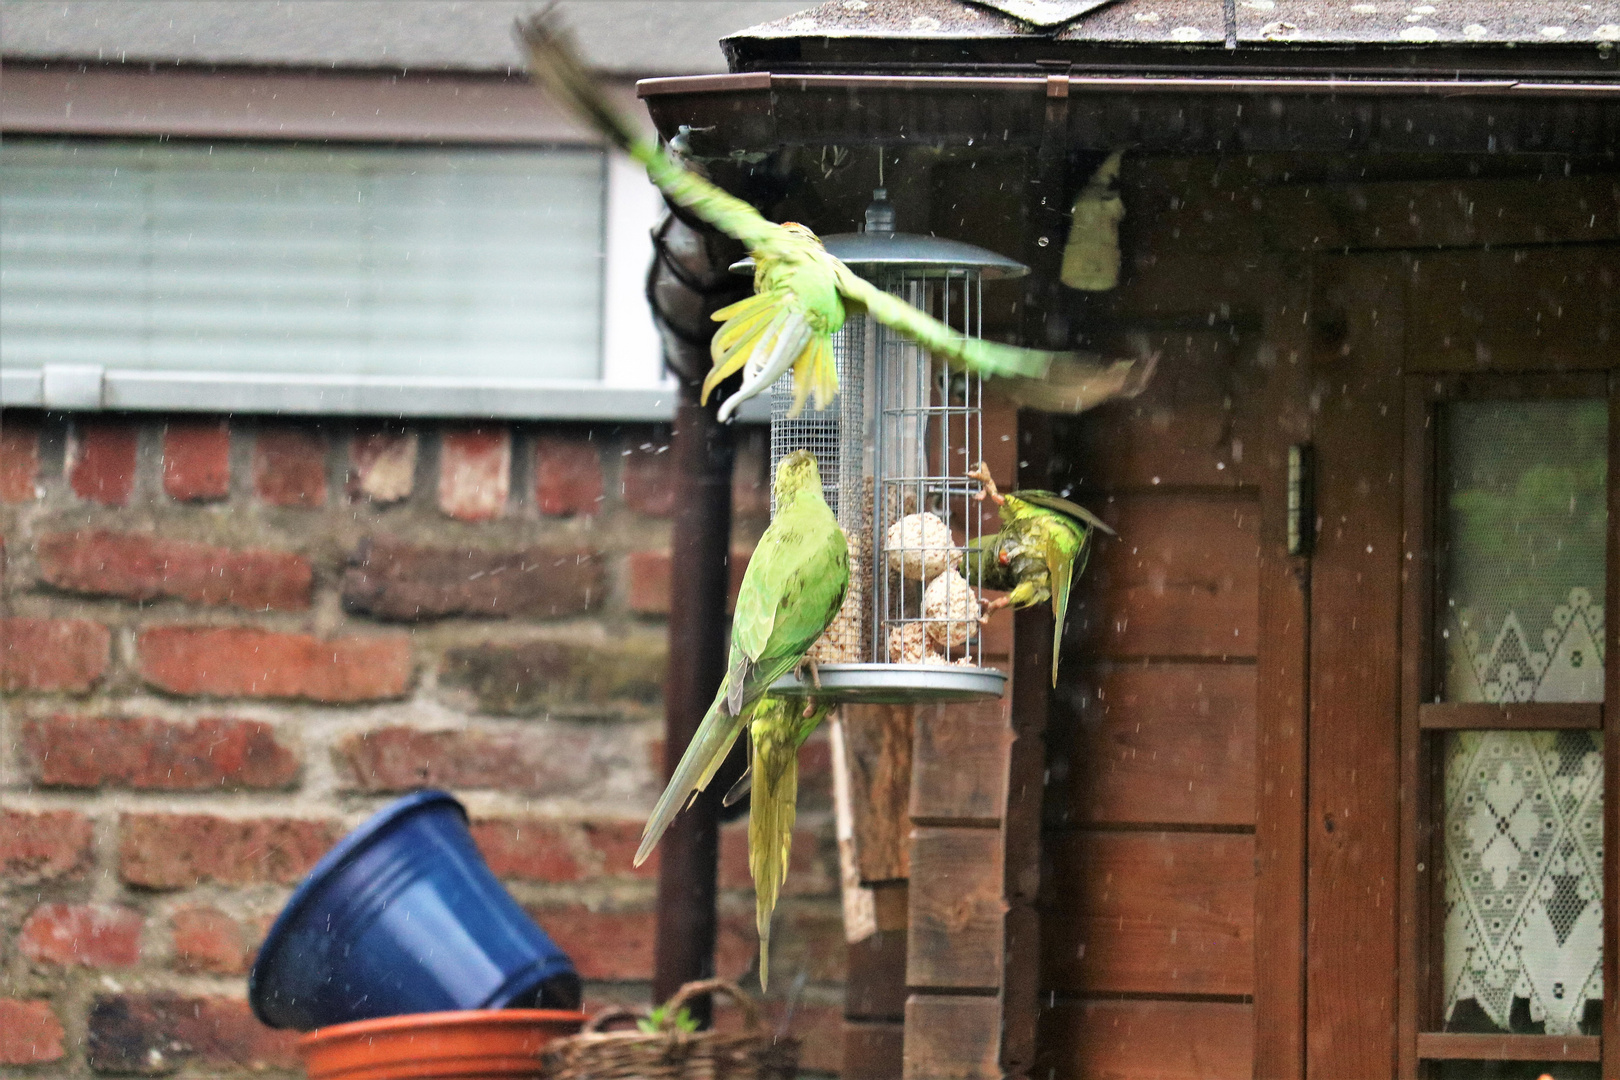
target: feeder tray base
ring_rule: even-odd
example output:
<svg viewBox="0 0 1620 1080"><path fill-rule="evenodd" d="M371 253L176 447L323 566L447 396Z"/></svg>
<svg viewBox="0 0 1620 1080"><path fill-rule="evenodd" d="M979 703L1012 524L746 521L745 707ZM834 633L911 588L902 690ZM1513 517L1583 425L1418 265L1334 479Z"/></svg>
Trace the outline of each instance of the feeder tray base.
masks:
<svg viewBox="0 0 1620 1080"><path fill-rule="evenodd" d="M815 689L807 678L801 679L790 674L771 684L770 693L785 697L815 697L828 701L856 704L918 704L963 702L1002 697L1008 676L992 668L947 665L907 665L888 663L862 663L858 664L821 664L818 669L820 689Z"/></svg>

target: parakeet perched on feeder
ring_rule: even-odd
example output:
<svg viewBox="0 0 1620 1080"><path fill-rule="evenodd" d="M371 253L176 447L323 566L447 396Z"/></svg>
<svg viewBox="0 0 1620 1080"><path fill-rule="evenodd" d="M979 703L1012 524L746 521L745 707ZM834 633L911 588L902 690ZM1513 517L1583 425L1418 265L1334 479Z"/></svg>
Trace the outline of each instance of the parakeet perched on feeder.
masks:
<svg viewBox="0 0 1620 1080"><path fill-rule="evenodd" d="M812 395L817 409L825 409L839 388L830 338L844 323L847 303L864 309L873 319L916 340L937 357L980 375L1041 378L1055 359L1086 372L1097 366L1070 354L1019 348L966 336L864 280L824 248L817 236L802 224L769 222L753 207L705 180L637 131L615 111L564 40L552 19L544 12L518 24L534 73L554 96L646 168L649 178L673 201L748 247L755 261L755 296L717 311L713 318L724 323L711 342L713 366L703 385L703 400L728 376L743 371L743 386L723 403L718 416L727 420L742 402L770 387L791 366L796 394L789 416L797 416Z"/></svg>
<svg viewBox="0 0 1620 1080"><path fill-rule="evenodd" d="M982 481L983 487L975 498L988 498L999 506L1002 526L996 534L981 538L968 552L966 562L970 580L975 570L980 574L982 587L1007 591L1005 595L986 603L983 618L1002 606L1021 608L1049 600L1053 603L1054 624L1052 681L1056 685L1066 608L1073 580L1085 567L1095 529L1114 536L1114 531L1091 512L1051 492L1031 489L1000 494L987 465L981 463L967 476Z"/></svg>
<svg viewBox="0 0 1620 1080"><path fill-rule="evenodd" d="M812 704L808 710L795 702L769 696L755 706L749 725L751 748L751 778L749 818L749 864L756 891L756 919L760 940L760 986L766 986L772 914L786 876L796 812L799 748L825 717L830 707Z"/></svg>
<svg viewBox="0 0 1620 1080"><path fill-rule="evenodd" d="M693 793L706 788L771 684L804 663L808 651L839 612L850 579L847 541L824 497L816 457L801 448L785 456L779 464L772 488L777 511L756 547L744 575L733 618L729 667L715 698L652 813L634 861L638 866L647 858L669 824Z"/></svg>

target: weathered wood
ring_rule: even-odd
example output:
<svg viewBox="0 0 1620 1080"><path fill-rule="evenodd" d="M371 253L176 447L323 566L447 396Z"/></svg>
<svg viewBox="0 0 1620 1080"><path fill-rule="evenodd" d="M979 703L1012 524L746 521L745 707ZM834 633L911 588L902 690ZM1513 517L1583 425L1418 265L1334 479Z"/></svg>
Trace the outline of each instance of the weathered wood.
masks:
<svg viewBox="0 0 1620 1080"><path fill-rule="evenodd" d="M903 1073L904 1023L899 1021L862 1021L846 1020L844 1028L843 1061L840 1073L841 1080L894 1080Z"/></svg>
<svg viewBox="0 0 1620 1080"><path fill-rule="evenodd" d="M907 1080L1001 1080L1003 1075L999 1063L999 1048L1001 1029L1001 1002L996 996L943 996L913 993L908 999L906 1006L903 1077Z"/></svg>
<svg viewBox="0 0 1620 1080"><path fill-rule="evenodd" d="M1496 1034L1422 1033L1417 1036L1417 1054L1423 1060L1543 1061L1596 1062L1600 1060L1600 1037Z"/></svg>
<svg viewBox="0 0 1620 1080"><path fill-rule="evenodd" d="M920 827L913 830L906 980L911 988L998 988L1001 982L1003 946L1002 849L1000 832L995 829Z"/></svg>
<svg viewBox="0 0 1620 1080"><path fill-rule="evenodd" d="M1096 509L1119 533L1119 538L1100 545L1089 570L1086 588L1074 591L1067 641L1074 640L1074 652L1112 658L1149 657L1254 657L1258 638L1258 511L1251 498L1184 493L1123 495Z"/></svg>
<svg viewBox="0 0 1620 1080"><path fill-rule="evenodd" d="M1322 271L1321 293L1313 305L1319 325L1342 321L1346 335L1321 338L1312 360L1322 381L1317 432L1317 508L1322 524L1312 568L1309 759L1309 855L1307 942L1307 1074L1321 1080L1389 1075L1395 1060L1397 953L1399 682L1397 635L1400 614L1402 397L1396 369L1403 338L1399 259L1365 256L1330 262Z"/></svg>
<svg viewBox="0 0 1620 1080"><path fill-rule="evenodd" d="M1040 1010L1039 997L1041 970L1041 934L1040 917L1034 905L1027 901L1010 902L1002 921L1003 960L1002 985L1003 1017L1001 1067L1006 1076L1024 1076L1035 1067Z"/></svg>
<svg viewBox="0 0 1620 1080"><path fill-rule="evenodd" d="M1409 333L1406 343L1407 371L1522 371L1552 368L1567 370L1602 370L1614 364L1614 342L1620 339L1620 288L1615 269L1620 263L1620 245L1587 245L1577 248L1545 248L1503 252L1451 252L1414 259L1408 272Z"/></svg>
<svg viewBox="0 0 1620 1080"><path fill-rule="evenodd" d="M865 883L902 879L909 876L908 832L907 818L912 772L912 708L908 706L848 705L840 710L849 768L855 851L861 882Z"/></svg>
<svg viewBox="0 0 1620 1080"><path fill-rule="evenodd" d="M1441 248L1611 241L1620 239L1620 179L1612 175L1550 176L1524 179L1455 179L1352 184L1278 185L1263 192L1261 217L1268 244L1276 249L1333 252L1354 249Z"/></svg>
<svg viewBox="0 0 1620 1080"><path fill-rule="evenodd" d="M1148 832L1083 832L1051 835L1049 849L1054 880L1064 885L1045 899L1044 989L1060 992L1117 992L1191 994L1250 994L1254 984L1254 840L1239 834Z"/></svg>
<svg viewBox="0 0 1620 1080"><path fill-rule="evenodd" d="M1602 703L1574 703L1530 702L1509 704L1424 702L1417 706L1419 725L1424 730L1597 730L1604 726L1604 707Z"/></svg>
<svg viewBox="0 0 1620 1080"><path fill-rule="evenodd" d="M905 969L907 946L905 928L881 931L848 946L844 1012L847 1019L899 1021L903 1019L906 996Z"/></svg>
<svg viewBox="0 0 1620 1080"><path fill-rule="evenodd" d="M1147 664L1112 664L1078 671L1076 691L1059 698L1058 722L1054 724L1051 785L1054 824L1091 823L1250 825L1255 821L1255 741L1256 667L1246 664L1155 662Z"/></svg>
<svg viewBox="0 0 1620 1080"><path fill-rule="evenodd" d="M1308 277L1297 261L1279 267L1279 287L1266 314L1264 333L1274 359L1258 410L1267 418L1249 470L1259 489L1261 509L1255 758L1256 891L1255 900L1254 1073L1269 1080L1304 1080L1305 999L1306 725L1309 558L1288 554L1288 452L1292 445L1310 443L1312 416L1309 404L1308 331L1302 318L1309 301ZM1307 541L1314 531L1314 521L1304 523Z"/></svg>
<svg viewBox="0 0 1620 1080"><path fill-rule="evenodd" d="M1208 1080L1273 1075L1256 1069L1251 1005L1223 1002L1099 1000L1061 1003L1046 1012L1042 1022L1042 1054L1036 1075L1054 1080Z"/></svg>
<svg viewBox="0 0 1620 1080"><path fill-rule="evenodd" d="M909 815L913 821L929 823L964 822L994 824L1001 820L1004 807L1012 733L1007 717L1008 701L993 700L971 704L916 706L911 767Z"/></svg>

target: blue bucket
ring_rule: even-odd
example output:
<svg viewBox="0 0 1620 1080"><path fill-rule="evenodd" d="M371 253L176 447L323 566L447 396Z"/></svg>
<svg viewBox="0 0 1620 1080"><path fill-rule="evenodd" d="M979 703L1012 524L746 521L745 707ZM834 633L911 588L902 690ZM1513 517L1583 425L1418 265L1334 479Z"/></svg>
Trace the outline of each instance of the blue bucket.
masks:
<svg viewBox="0 0 1620 1080"><path fill-rule="evenodd" d="M427 789L402 798L372 816L325 855L296 890L267 935L248 979L252 1011L268 1026L306 1031L341 1023L411 1013L500 1008L578 1008L581 985L569 959L522 910L492 874L471 839L464 807L447 793Z"/></svg>

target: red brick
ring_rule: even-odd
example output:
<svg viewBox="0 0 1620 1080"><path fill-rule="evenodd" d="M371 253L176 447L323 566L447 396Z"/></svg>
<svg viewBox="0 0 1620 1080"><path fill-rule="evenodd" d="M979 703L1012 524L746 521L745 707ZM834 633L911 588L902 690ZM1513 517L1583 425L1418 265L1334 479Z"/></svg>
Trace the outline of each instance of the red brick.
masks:
<svg viewBox="0 0 1620 1080"><path fill-rule="evenodd" d="M767 431L756 431L740 438L734 463L732 492L734 516L739 519L768 518L770 510L769 444Z"/></svg>
<svg viewBox="0 0 1620 1080"><path fill-rule="evenodd" d="M506 506L510 488L511 432L505 427L446 429L441 433L438 496L440 509L447 515L464 521L485 521L500 517Z"/></svg>
<svg viewBox="0 0 1620 1080"><path fill-rule="evenodd" d="M37 550L41 576L49 584L65 591L115 596L137 601L174 598L210 605L230 605L251 610L301 610L309 607L313 576L308 560L287 552L249 549L239 550L138 534L99 531L48 534L39 540Z"/></svg>
<svg viewBox="0 0 1620 1080"><path fill-rule="evenodd" d="M656 923L653 913L645 911L595 912L581 905L530 909L530 913L551 938L571 959L580 975L587 980L620 981L643 981L651 979Z"/></svg>
<svg viewBox="0 0 1620 1080"><path fill-rule="evenodd" d="M105 626L85 620L65 619L0 618L0 688L9 691L21 690L83 692L90 690L106 673L109 662L110 633Z"/></svg>
<svg viewBox="0 0 1620 1080"><path fill-rule="evenodd" d="M474 822L471 827L473 838L491 869L500 878L547 882L569 882L582 880L586 875L577 855L578 825L542 820L490 819Z"/></svg>
<svg viewBox="0 0 1620 1080"><path fill-rule="evenodd" d="M231 916L212 907L192 906L179 909L172 914L170 922L176 969L183 972L237 975L245 973L249 965L249 948L243 927Z"/></svg>
<svg viewBox="0 0 1620 1080"><path fill-rule="evenodd" d="M48 881L83 877L91 862L92 827L90 820L82 814L72 811L25 812L6 810L0 812L0 877L12 884L27 885Z"/></svg>
<svg viewBox="0 0 1620 1080"><path fill-rule="evenodd" d="M77 420L74 425L68 448L66 472L71 489L81 498L105 505L120 506L127 504L134 487L137 449L137 426L126 420Z"/></svg>
<svg viewBox="0 0 1620 1080"><path fill-rule="evenodd" d="M648 860L639 867L634 866L634 856L642 839L644 824L641 820L627 821L594 820L582 823L586 842L600 860L600 872L607 876L627 876L645 879L656 879L658 870L658 849L654 849Z"/></svg>
<svg viewBox="0 0 1620 1080"><path fill-rule="evenodd" d="M225 420L178 420L166 424L163 440L163 485L165 493L173 499L184 501L210 501L226 499L229 494L230 470L230 428Z"/></svg>
<svg viewBox="0 0 1620 1080"><path fill-rule="evenodd" d="M536 504L542 514L554 516L593 515L599 511L604 492L603 470L596 443L590 439L570 436L542 436L536 441L535 462Z"/></svg>
<svg viewBox="0 0 1620 1080"><path fill-rule="evenodd" d="M39 464L39 426L33 418L20 419L14 412L0 417L0 503L27 503L37 499L37 479Z"/></svg>
<svg viewBox="0 0 1620 1080"><path fill-rule="evenodd" d="M492 642L446 649L437 680L441 689L469 694L477 711L494 715L611 718L649 714L660 704L667 661L667 640L647 634L626 635L613 642L594 643L588 638L507 643Z"/></svg>
<svg viewBox="0 0 1620 1080"><path fill-rule="evenodd" d="M629 581L628 600L630 609L637 614L650 615L668 615L671 602L671 557L668 551L643 550L630 553L627 559ZM747 548L732 549L729 564L730 577L728 601L728 610L733 610L752 551Z"/></svg>
<svg viewBox="0 0 1620 1080"><path fill-rule="evenodd" d="M602 559L591 549L576 547L534 547L511 551L419 547L388 539L367 539L358 546L341 584L346 609L398 621L461 615L510 617L559 618L585 614L600 605L605 589Z"/></svg>
<svg viewBox="0 0 1620 1080"><path fill-rule="evenodd" d="M253 473L255 492L264 502L280 507L313 508L324 506L326 499L326 440L319 432L302 427L264 427L256 433L253 457Z"/></svg>
<svg viewBox="0 0 1620 1080"><path fill-rule="evenodd" d="M169 993L103 995L92 1002L87 1025L87 1055L90 1068L98 1073L166 1075L188 1065L202 1070L197 1075L217 1075L219 1070L258 1072L274 1069L293 1071L301 1062L296 1051L297 1032L272 1030L256 1020L245 1001L220 997L186 997Z"/></svg>
<svg viewBox="0 0 1620 1080"><path fill-rule="evenodd" d="M19 949L29 960L65 966L73 965L98 968L124 968L139 962L139 940L143 924L140 913L129 908L109 905L76 905L49 903L35 908L25 921L19 935Z"/></svg>
<svg viewBox="0 0 1620 1080"><path fill-rule="evenodd" d="M300 699L324 702L353 702L397 698L407 691L411 673L410 639L403 635L326 639L240 627L230 628L159 626L142 630L137 639L141 677L151 686L175 694Z"/></svg>
<svg viewBox="0 0 1620 1080"><path fill-rule="evenodd" d="M374 793L412 790L423 786L484 789L553 796L580 794L599 788L614 767L619 752L609 734L550 725L524 727L521 731L488 732L476 730L425 731L400 727L380 729L345 738L336 749L337 759L351 789Z"/></svg>
<svg viewBox="0 0 1620 1080"><path fill-rule="evenodd" d="M266 883L292 884L300 879L338 838L342 830L327 821L285 818L231 819L212 815L151 814L123 814L120 823L120 876L128 884L151 888L183 888L209 881L235 885Z"/></svg>
<svg viewBox="0 0 1620 1080"><path fill-rule="evenodd" d="M281 789L289 786L298 778L300 762L295 752L278 740L274 727L259 721L209 718L190 723L135 717L81 717L60 715L48 718L23 720L20 740L21 762L33 781L39 785L90 788L106 785L148 790L204 790L218 788Z"/></svg>
<svg viewBox="0 0 1620 1080"><path fill-rule="evenodd" d="M667 436L660 435L651 440L633 444L623 459L621 496L627 507L636 512L650 516L665 517L672 515L675 503L675 481L672 457Z"/></svg>
<svg viewBox="0 0 1620 1080"><path fill-rule="evenodd" d="M41 1064L58 1060L65 1056L63 1045L64 1029L47 1001L10 998L0 998L0 1065L26 1065Z"/></svg>
<svg viewBox="0 0 1620 1080"><path fill-rule="evenodd" d="M350 451L351 466L347 485L350 501L368 501L380 504L400 502L409 497L414 488L418 441L415 433L371 432L356 435L351 442Z"/></svg>

